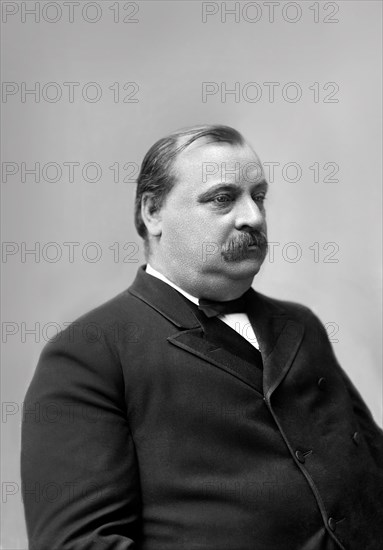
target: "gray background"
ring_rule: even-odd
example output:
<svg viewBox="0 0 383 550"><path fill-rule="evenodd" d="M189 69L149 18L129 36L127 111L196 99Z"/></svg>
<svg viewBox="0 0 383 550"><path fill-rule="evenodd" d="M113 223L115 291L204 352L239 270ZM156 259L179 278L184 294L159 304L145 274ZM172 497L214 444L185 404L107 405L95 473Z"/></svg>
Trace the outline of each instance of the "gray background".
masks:
<svg viewBox="0 0 383 550"><path fill-rule="evenodd" d="M301 302L313 309L327 326L338 360L362 393L378 422L382 422L381 315L380 265L381 255L381 2L363 1L278 3L273 20L265 2L249 2L246 9L225 17L220 3L192 1L119 2L119 15L114 1L73 3L73 23L69 19L69 7L62 2L2 2L2 79L6 84L2 102L3 129L2 226L3 254L2 319L3 339L2 372L2 501L3 549L27 548L19 479L20 426L22 415L22 402L40 353L47 339L81 314L129 286L144 255L133 224L134 170L153 141L180 127L201 123L222 123L234 126L248 138L264 162L277 162L267 204L269 239L275 244L253 286L274 297ZM22 173L22 162L28 168L40 162L40 180ZM217 93L202 98L202 82L211 82ZM41 83L38 95L22 95L22 82L27 89ZM270 100L265 82L277 82L274 101ZM69 181L68 162L76 162L74 181ZM102 95L99 101L92 101L96 88L88 82L95 82ZM73 102L64 83L75 82ZM109 87L117 82L120 90L119 102ZM113 163L120 166L119 182L114 181ZM235 88L241 93L221 96L221 90ZM23 253L37 245L41 249L35 256ZM218 10L203 21L203 9ZM24 10L36 7L39 15L27 15ZM263 95L254 102L256 87L256 82ZM314 163L320 168L317 183L314 179ZM68 242L77 243L70 259ZM295 90L301 90L302 98L293 102ZM294 182L297 164L302 176ZM333 166L340 170L330 180ZM137 83L124 91L124 83ZM235 2L226 2L227 8L235 8ZM91 261L98 250L99 261ZM139 101L124 102L125 97Z"/></svg>

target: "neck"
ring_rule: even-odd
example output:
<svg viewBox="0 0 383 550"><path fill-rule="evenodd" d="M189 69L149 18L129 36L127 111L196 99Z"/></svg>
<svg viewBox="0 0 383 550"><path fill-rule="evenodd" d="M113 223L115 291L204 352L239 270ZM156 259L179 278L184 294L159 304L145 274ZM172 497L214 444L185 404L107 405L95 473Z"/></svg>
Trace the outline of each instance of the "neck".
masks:
<svg viewBox="0 0 383 550"><path fill-rule="evenodd" d="M223 301L236 299L246 292L251 286L255 274L248 277L236 279L235 277L217 271L211 272L197 272L190 269L186 265L183 270L177 269L172 269L171 265L165 265L156 258L149 257L147 261L152 267L163 275L173 283L186 292L197 298L204 298L212 300Z"/></svg>

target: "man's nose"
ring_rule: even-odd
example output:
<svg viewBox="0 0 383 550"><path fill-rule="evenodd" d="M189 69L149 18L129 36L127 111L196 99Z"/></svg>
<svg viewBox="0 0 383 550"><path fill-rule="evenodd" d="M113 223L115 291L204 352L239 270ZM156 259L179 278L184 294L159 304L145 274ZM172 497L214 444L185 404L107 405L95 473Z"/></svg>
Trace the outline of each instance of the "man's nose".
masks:
<svg viewBox="0 0 383 550"><path fill-rule="evenodd" d="M245 227L255 228L259 228L264 225L265 217L265 212L263 207L263 203L259 203L255 202L252 198L241 201L236 212L235 227L239 230Z"/></svg>

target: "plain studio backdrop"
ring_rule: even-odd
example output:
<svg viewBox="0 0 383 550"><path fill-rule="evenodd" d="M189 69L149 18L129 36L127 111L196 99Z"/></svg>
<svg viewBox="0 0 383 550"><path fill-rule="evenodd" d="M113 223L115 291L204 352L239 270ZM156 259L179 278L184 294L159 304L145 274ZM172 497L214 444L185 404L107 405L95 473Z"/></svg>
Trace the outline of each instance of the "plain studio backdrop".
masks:
<svg viewBox="0 0 383 550"><path fill-rule="evenodd" d="M145 257L133 223L134 182L142 157L155 140L181 127L203 123L220 123L236 127L253 145L265 165L271 188L267 206L270 252L260 274L254 279L254 288L273 297L300 302L312 308L326 326L337 357L365 399L379 424L382 420L381 321L380 267L381 253L381 3L372 1L308 2L201 2L197 1L87 2L2 2L3 60L2 231L2 342L3 549L25 549L27 544L20 490L19 461L22 402L44 343L77 317L128 287ZM36 498L58 498L59 487L35 487ZM42 413L54 419L62 412L53 409Z"/></svg>

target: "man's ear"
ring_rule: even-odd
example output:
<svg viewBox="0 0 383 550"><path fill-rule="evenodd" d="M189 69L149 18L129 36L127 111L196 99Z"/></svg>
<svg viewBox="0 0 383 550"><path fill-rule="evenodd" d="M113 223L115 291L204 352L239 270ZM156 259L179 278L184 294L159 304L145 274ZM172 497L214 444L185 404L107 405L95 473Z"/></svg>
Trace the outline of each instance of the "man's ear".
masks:
<svg viewBox="0 0 383 550"><path fill-rule="evenodd" d="M152 194L148 193L144 193L142 197L141 204L141 215L147 229L148 234L154 236L160 236L162 232L162 224L161 209L157 205L156 201Z"/></svg>

